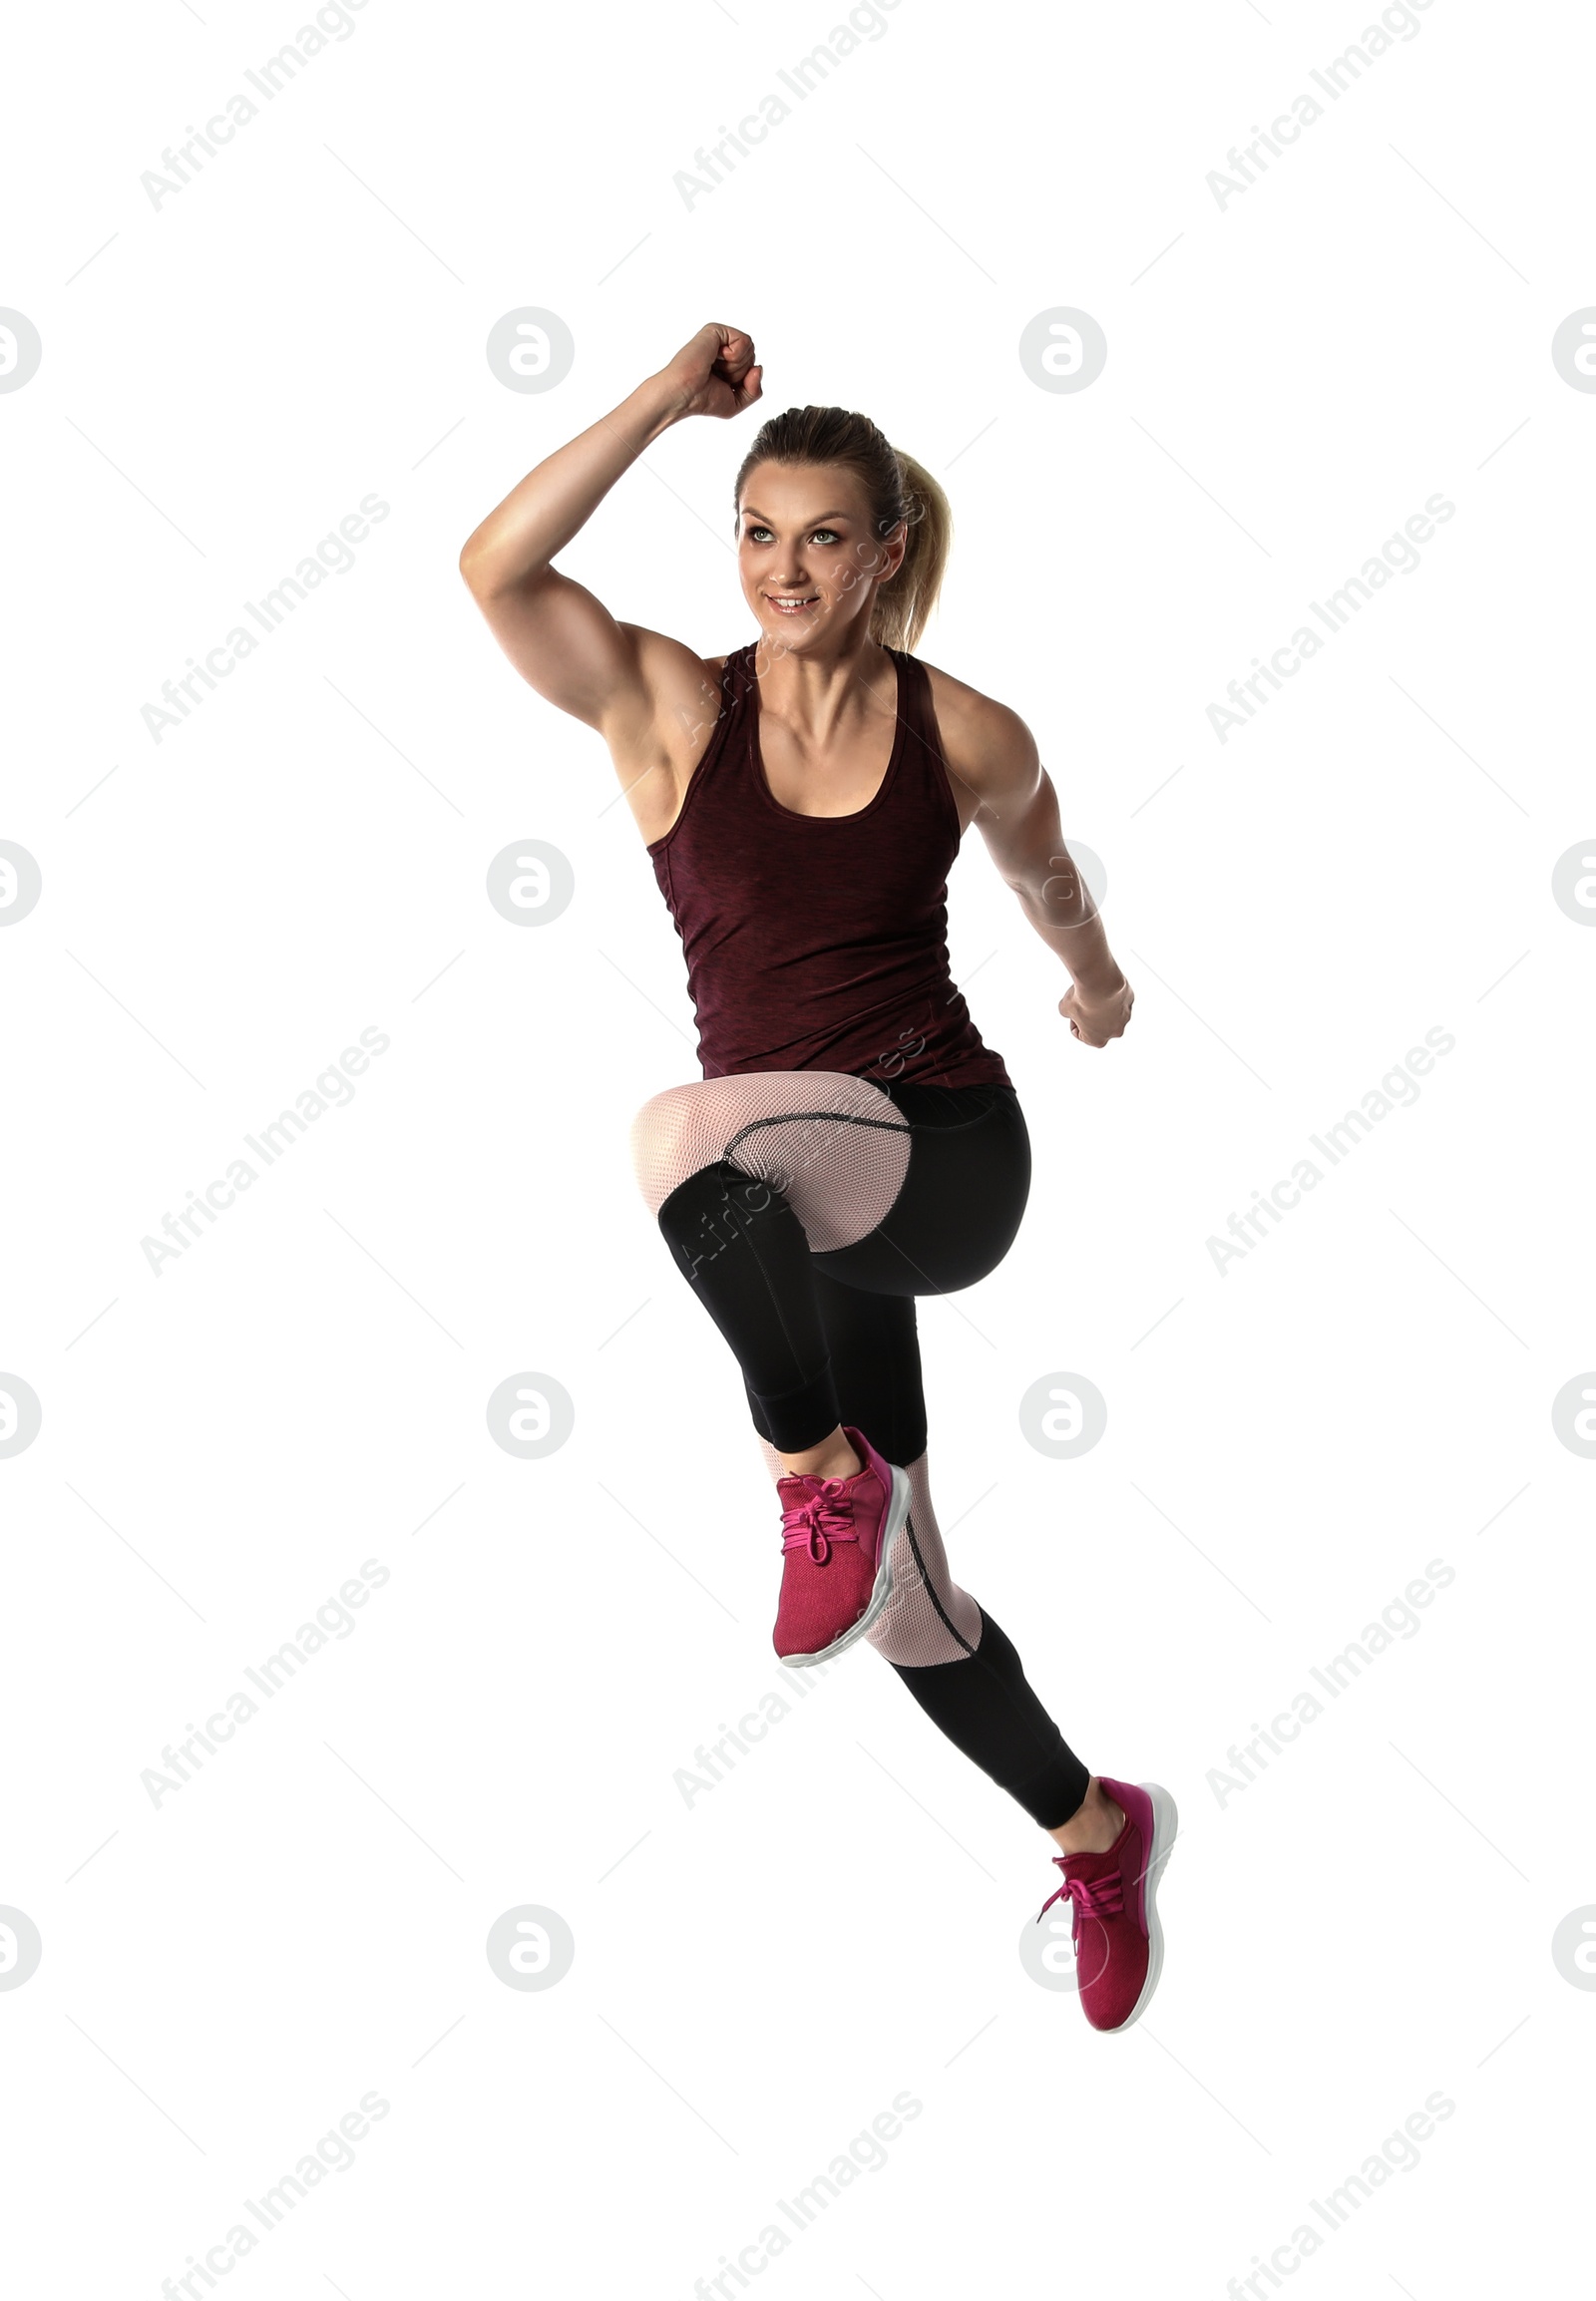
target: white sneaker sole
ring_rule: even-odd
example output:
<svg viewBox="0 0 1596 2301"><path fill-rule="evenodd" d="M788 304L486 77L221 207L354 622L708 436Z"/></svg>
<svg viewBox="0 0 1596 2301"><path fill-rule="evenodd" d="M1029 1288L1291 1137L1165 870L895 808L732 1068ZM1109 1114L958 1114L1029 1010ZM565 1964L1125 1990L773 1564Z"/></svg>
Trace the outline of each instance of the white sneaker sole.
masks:
<svg viewBox="0 0 1596 2301"><path fill-rule="evenodd" d="M832 1660L864 1636L879 1618L887 1605L893 1586L890 1560L892 1545L908 1516L912 1497L910 1482L904 1469L892 1464L893 1488L883 1520L878 1548L878 1569L870 1600L858 1620L826 1647L814 1653L777 1656L779 1661L788 1668L801 1668Z"/></svg>
<svg viewBox="0 0 1596 2301"><path fill-rule="evenodd" d="M1166 1789L1155 1783L1140 1783L1152 1804L1152 1844L1144 1870L1144 1901L1149 1947L1148 1971L1137 2000L1127 2019L1108 2034L1117 2034L1135 2024L1154 1994L1163 1965L1163 1936L1155 1905L1156 1886L1178 1832L1178 1813L1174 1799Z"/></svg>

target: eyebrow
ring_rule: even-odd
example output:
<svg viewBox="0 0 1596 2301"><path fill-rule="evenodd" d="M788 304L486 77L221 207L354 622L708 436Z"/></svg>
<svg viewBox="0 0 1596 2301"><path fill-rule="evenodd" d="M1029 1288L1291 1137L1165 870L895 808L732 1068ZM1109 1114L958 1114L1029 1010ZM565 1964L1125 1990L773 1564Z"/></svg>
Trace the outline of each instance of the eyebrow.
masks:
<svg viewBox="0 0 1596 2301"><path fill-rule="evenodd" d="M824 514L818 515L802 524L807 527L815 527L830 521L847 520L853 516L844 511L830 511ZM773 525L767 516L757 512L752 506L745 506L743 516L744 520L755 520L764 525Z"/></svg>

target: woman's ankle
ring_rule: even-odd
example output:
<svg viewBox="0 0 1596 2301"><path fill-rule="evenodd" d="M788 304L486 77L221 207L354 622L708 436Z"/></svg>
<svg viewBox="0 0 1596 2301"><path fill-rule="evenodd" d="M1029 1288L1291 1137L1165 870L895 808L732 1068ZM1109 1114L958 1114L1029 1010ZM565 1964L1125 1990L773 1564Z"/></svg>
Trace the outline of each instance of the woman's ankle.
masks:
<svg viewBox="0 0 1596 2301"><path fill-rule="evenodd" d="M864 1467L861 1458L839 1424L834 1431L815 1445L792 1454L778 1452L782 1475L809 1475L827 1478L852 1476Z"/></svg>
<svg viewBox="0 0 1596 2301"><path fill-rule="evenodd" d="M1125 1825L1125 1814L1103 1791L1100 1777L1091 1776L1087 1794L1081 1805L1067 1821L1047 1832L1065 1854L1105 1852L1113 1845Z"/></svg>

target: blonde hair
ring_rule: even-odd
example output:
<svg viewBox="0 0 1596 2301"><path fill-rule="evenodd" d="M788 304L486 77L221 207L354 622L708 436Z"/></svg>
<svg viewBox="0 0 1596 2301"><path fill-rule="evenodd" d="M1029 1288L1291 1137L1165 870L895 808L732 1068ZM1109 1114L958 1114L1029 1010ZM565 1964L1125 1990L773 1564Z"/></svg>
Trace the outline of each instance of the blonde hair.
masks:
<svg viewBox="0 0 1596 2301"><path fill-rule="evenodd" d="M758 463L841 466L856 475L866 493L876 540L881 543L902 523L907 523L907 546L897 574L878 588L871 607L870 635L881 645L912 653L929 619L945 576L952 541L951 505L941 486L918 461L896 449L868 416L839 408L806 406L787 410L765 421L739 469L734 488L734 510L740 515L742 493L752 470Z"/></svg>

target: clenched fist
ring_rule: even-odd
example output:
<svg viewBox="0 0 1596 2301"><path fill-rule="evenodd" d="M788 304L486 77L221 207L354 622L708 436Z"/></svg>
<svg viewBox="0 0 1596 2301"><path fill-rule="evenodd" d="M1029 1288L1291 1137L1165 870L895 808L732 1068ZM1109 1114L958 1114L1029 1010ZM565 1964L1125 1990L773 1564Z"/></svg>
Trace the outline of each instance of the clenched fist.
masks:
<svg viewBox="0 0 1596 2301"><path fill-rule="evenodd" d="M753 339L746 332L717 323L705 323L663 370L683 395L682 416L699 414L724 418L738 415L761 397L762 369L755 363Z"/></svg>
<svg viewBox="0 0 1596 2301"><path fill-rule="evenodd" d="M1118 989L1087 996L1075 985L1058 1002L1058 1011L1068 1019L1072 1034L1086 1045L1101 1046L1122 1035L1128 1023L1134 1001L1134 992L1122 977Z"/></svg>

